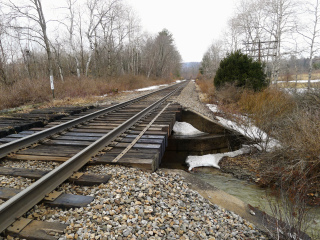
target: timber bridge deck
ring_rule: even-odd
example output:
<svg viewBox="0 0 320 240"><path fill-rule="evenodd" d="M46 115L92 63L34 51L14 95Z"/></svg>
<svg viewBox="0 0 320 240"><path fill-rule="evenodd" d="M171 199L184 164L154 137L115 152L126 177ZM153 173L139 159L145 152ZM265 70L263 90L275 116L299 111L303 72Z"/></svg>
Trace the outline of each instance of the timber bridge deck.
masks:
<svg viewBox="0 0 320 240"><path fill-rule="evenodd" d="M41 229L38 222L35 228L28 229L31 225L29 220L21 218L28 210L41 201L52 206L73 207L85 206L92 201L92 197L58 193L52 193L60 184L66 181L81 185L93 185L107 182L112 177L108 175L94 176L79 171L84 165L93 164L118 164L136 167L151 171L155 171L159 166L166 147L168 143L168 138L175 122L181 113L181 106L175 103L172 98L178 95L188 82L182 82L123 103L92 109L83 112L77 111L75 115L65 117L61 114L43 127L27 122L20 132L8 135L0 138L0 159L7 161L31 161L35 160L61 162L59 166L50 171L6 167L0 166L0 175L17 176L30 178L37 180L24 190L20 190L4 187L0 187L0 197L4 202L0 207L0 232L5 232L15 236L30 237L37 233L36 228ZM53 239L48 236L44 236L42 231L40 239ZM66 227L58 224L56 228ZM16 119L7 119L12 122Z"/></svg>

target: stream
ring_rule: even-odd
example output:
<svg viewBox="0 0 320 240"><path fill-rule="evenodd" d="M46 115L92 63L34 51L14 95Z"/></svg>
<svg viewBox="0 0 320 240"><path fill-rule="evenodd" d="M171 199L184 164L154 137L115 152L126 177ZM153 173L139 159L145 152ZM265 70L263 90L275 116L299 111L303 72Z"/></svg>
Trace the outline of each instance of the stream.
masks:
<svg viewBox="0 0 320 240"><path fill-rule="evenodd" d="M272 216L273 215L270 206L270 202L276 202L275 197L269 195L267 198L268 189L260 188L256 184L243 180L238 179L234 177L230 174L226 174L221 172L217 169L209 170L211 171L201 170L194 173L194 176L230 194L255 207L256 207ZM313 220L310 220L310 226L306 232L314 239L320 239L320 207L312 207L310 211L311 212L310 217Z"/></svg>
<svg viewBox="0 0 320 240"><path fill-rule="evenodd" d="M218 188L227 193L236 197L244 202L265 212L271 216L277 217L271 209L272 204L277 202L277 199L270 193L270 189L260 188L254 183L238 179L234 177L230 174L222 173L219 169L210 167L199 167L202 166L214 166L213 162L217 163L216 159L212 155L209 159L205 158L205 154L220 153L226 152L225 148L230 149L230 143L234 143L232 149L236 150L240 148L241 144L234 140L240 140L236 135L228 134L229 138L224 138L225 134L221 135L225 129L219 125L204 118L191 111L182 111L181 122L175 124L173 129L174 133L169 139L169 144L161 163L163 168L171 168L186 169L186 160L188 156L204 156L200 159L194 159L194 164L191 166L195 168L194 176ZM313 240L320 240L320 207L310 207L307 222L309 226L306 232ZM189 134L199 130L210 134L205 137ZM188 163L189 167L191 162Z"/></svg>

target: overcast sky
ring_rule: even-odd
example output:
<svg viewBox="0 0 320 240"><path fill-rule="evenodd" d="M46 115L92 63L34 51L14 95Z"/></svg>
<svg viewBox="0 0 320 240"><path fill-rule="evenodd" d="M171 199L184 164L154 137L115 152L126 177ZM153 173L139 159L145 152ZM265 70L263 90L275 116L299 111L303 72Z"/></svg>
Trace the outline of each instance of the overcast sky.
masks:
<svg viewBox="0 0 320 240"><path fill-rule="evenodd" d="M132 7L134 9L141 20L141 25L145 31L156 34L166 27L173 35L177 48L181 55L184 62L200 62L203 55L213 40L219 38L226 27L228 19L231 17L234 10L236 0L224 0L220 1L216 0L126 0Z"/></svg>

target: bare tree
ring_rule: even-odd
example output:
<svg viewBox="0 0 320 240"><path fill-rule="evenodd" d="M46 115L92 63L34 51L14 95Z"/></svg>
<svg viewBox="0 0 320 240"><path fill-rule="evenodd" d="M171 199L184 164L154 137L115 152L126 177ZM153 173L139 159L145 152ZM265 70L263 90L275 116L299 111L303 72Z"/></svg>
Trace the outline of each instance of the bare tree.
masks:
<svg viewBox="0 0 320 240"><path fill-rule="evenodd" d="M164 29L155 36L145 36L143 43L141 47L141 65L145 73L148 78L151 76L163 78L168 78L180 75L181 63L181 57L174 44L174 40L172 34L168 30Z"/></svg>
<svg viewBox="0 0 320 240"><path fill-rule="evenodd" d="M113 10L114 6L118 3L118 0L110 0L109 2L105 3L104 1L100 0L88 0L87 3L87 8L89 12L89 22L88 27L86 31L86 36L89 42L90 49L88 59L86 65L86 76L88 76L88 74L89 68L93 53L97 50L98 40L101 37L97 35L99 28L99 26L103 25L104 26L109 26L113 31L113 21L115 17L114 11ZM108 38L112 37L110 34ZM110 69L110 64L109 67Z"/></svg>
<svg viewBox="0 0 320 240"><path fill-rule="evenodd" d="M232 17L228 22L228 27L226 31L225 31L223 35L225 36L224 42L226 43L226 47L227 51L232 52L239 50L241 48L240 46L241 38L240 40L241 33L239 28L238 27L237 21L238 21L236 17Z"/></svg>
<svg viewBox="0 0 320 240"><path fill-rule="evenodd" d="M47 23L43 11L42 5L40 0L29 0L27 4L22 4L22 3L18 5L9 0L9 1L3 4L10 8L10 15L13 24L10 26L19 30L26 35L31 35L32 39L41 45L46 50L51 87L52 91L54 90L53 84L54 80L53 71L53 59L51 50L50 43L47 33ZM25 25L25 19L27 22L31 22L32 26ZM19 21L19 26L15 21ZM54 98L54 91L53 96Z"/></svg>
<svg viewBox="0 0 320 240"><path fill-rule="evenodd" d="M264 0L252 1L254 0L242 0L238 6L237 9L236 23L243 42L243 48L248 55L255 59L261 61L268 62L269 60L270 53L269 53L272 36L264 30L267 25L269 20L269 17L266 11L266 5ZM263 43L263 47L261 46Z"/></svg>
<svg viewBox="0 0 320 240"><path fill-rule="evenodd" d="M296 20L296 13L297 2L294 0L272 0L267 2L266 8L266 12L269 17L268 26L265 27L265 29L273 38L276 44L275 48L273 66L273 80L275 84L277 84L280 70L280 62L282 55L282 50L281 52L283 42L286 37L291 37L291 35L294 30L296 25L297 25Z"/></svg>
<svg viewBox="0 0 320 240"><path fill-rule="evenodd" d="M69 35L69 43L71 50L72 53L71 54L73 57L76 63L76 73L78 78L82 77L81 76L80 67L80 62L78 57L76 48L74 40L75 31L75 27L76 23L75 24L76 18L75 20L76 15L75 8L74 6L77 1L78 0L66 0L67 4L67 8L69 13L68 20L69 18L69 25L65 24L67 26L67 30Z"/></svg>
<svg viewBox="0 0 320 240"><path fill-rule="evenodd" d="M139 21L132 9L120 0L65 0L65 6L59 6L55 10L59 16L66 16L63 20L50 19L49 31L47 27L49 21L46 21L41 0L0 0L0 8L4 7L9 24L5 25L6 32L10 30L10 34L6 34L10 40L6 41L1 36L0 51L3 45L0 63L5 62L4 58L9 51L9 44L13 43L10 64L0 64L0 68L4 68L4 74L9 65L22 77L37 78L47 75L47 70L49 70L50 79L53 84L53 76L66 80L69 74L76 74L78 78L82 75L103 76L116 76L129 73L133 75L144 74L148 76L168 77L179 75L181 57L174 45L172 34L164 32L145 41L140 31ZM52 27L56 27L54 31L51 31ZM18 46L15 50L13 44Z"/></svg>
<svg viewBox="0 0 320 240"><path fill-rule="evenodd" d="M147 78L149 78L154 68L156 60L156 56L157 52L156 53L154 42L154 38L150 36L146 36L146 38L144 41L144 46L142 50L142 64Z"/></svg>
<svg viewBox="0 0 320 240"><path fill-rule="evenodd" d="M308 3L306 4L307 8L306 10L307 16L310 16L309 21L303 26L301 31L297 26L297 31L301 34L307 43L309 50L309 57L308 78L308 90L310 90L313 65L313 61L315 54L319 51L320 47L319 34L320 36L320 11L319 0L315 0L315 2L313 3Z"/></svg>
<svg viewBox="0 0 320 240"><path fill-rule="evenodd" d="M108 14L107 17L107 21L102 21L101 25L103 32L103 38L102 47L107 57L106 62L107 66L107 74L109 75L120 74L124 73L124 67L125 61L131 65L127 69L128 73L134 69L133 64L137 59L137 48L134 44L135 40L139 37L134 35L139 33L139 27L136 22L136 18L132 11L130 7L123 5L119 3L116 3ZM127 50L126 60L123 58Z"/></svg>
<svg viewBox="0 0 320 240"><path fill-rule="evenodd" d="M2 82L6 84L8 80L5 68L6 58L6 54L4 50L3 43L1 39L2 39L5 31L5 27L4 26L2 23L2 18L0 21L0 82Z"/></svg>
<svg viewBox="0 0 320 240"><path fill-rule="evenodd" d="M128 39L129 42L127 46L128 57L127 55L128 61L128 71L130 74L130 72L134 75L138 74L139 72L139 64L141 51L140 47L141 43L140 34L140 28L139 23L132 9L127 9L127 13L128 15L127 19L128 25L127 23Z"/></svg>
<svg viewBox="0 0 320 240"><path fill-rule="evenodd" d="M236 15L230 19L228 32L226 33L227 39L226 43L230 52L241 49L245 51L250 56L267 63L271 60L272 70L272 77L275 83L278 81L280 70L281 59L284 53L291 55L294 42L289 41L295 33L295 27L297 24L297 8L299 5L297 0L256 0L242 0L238 6Z"/></svg>
<svg viewBox="0 0 320 240"><path fill-rule="evenodd" d="M219 67L220 62L225 55L225 53L223 47L223 43L221 40L217 40L213 42L204 55L202 59L201 66L201 73L207 78L213 78L215 74L216 71Z"/></svg>
<svg viewBox="0 0 320 240"><path fill-rule="evenodd" d="M56 64L58 68L59 73L61 81L63 82L64 80L63 67L61 61L62 49L63 51L62 46L62 44L57 40L59 39L56 39L54 44L51 45L54 53L55 54L55 58Z"/></svg>
<svg viewBox="0 0 320 240"><path fill-rule="evenodd" d="M178 53L174 45L174 42L172 34L166 29L165 29L158 33L154 43L155 45L156 54L155 71L155 76L159 77L163 77L167 78L168 77L173 73L175 66L173 65L169 65L169 60L173 63L181 62L181 58L180 54L176 54ZM169 68L172 66L174 68Z"/></svg>

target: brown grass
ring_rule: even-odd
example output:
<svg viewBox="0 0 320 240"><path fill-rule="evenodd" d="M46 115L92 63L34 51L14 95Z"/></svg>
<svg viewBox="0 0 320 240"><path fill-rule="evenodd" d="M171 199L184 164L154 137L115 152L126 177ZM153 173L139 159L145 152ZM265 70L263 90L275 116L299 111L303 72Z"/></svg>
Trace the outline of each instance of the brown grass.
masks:
<svg viewBox="0 0 320 240"><path fill-rule="evenodd" d="M237 104L241 112L246 115L249 114L255 125L262 129L269 134L273 134L274 128L278 121L282 121L283 117L292 112L295 106L294 100L291 96L286 93L275 88L268 88L260 92L255 92L247 90L243 90L241 96Z"/></svg>
<svg viewBox="0 0 320 240"><path fill-rule="evenodd" d="M211 79L197 79L196 83L204 96L203 98L202 98L205 103L213 103L214 101L215 87L214 89L213 80Z"/></svg>
<svg viewBox="0 0 320 240"><path fill-rule="evenodd" d="M281 144L282 147L271 153L267 152L260 156L262 159L261 178L265 185L279 181L286 182L288 187L293 181L297 181L302 178L305 182L301 182L302 186L306 182L310 183L312 187L309 191L315 193L320 191L320 130L320 91L312 91L304 95L291 95L274 87L270 87L260 92L255 92L244 89L239 89L229 85L215 92L215 100L227 118L237 122L243 126L251 127L251 122L265 132L271 137L277 139ZM250 118L237 118L239 113ZM249 121L247 123L242 121Z"/></svg>
<svg viewBox="0 0 320 240"><path fill-rule="evenodd" d="M172 82L168 80L158 79L148 79L143 76L121 76L121 77L109 79L102 79L84 78L78 79L75 77L66 78L64 82L60 80L55 80L55 100L53 101L52 93L50 87L49 79L25 79L17 81L11 85L0 85L0 110L17 107L28 104L33 104L47 102L51 102L52 104L60 102L65 102L70 104L74 102L82 103L91 101L96 96L100 96L106 94L116 94L119 92L127 90L131 90L154 85L162 84Z"/></svg>
<svg viewBox="0 0 320 240"><path fill-rule="evenodd" d="M265 187L268 186L275 190L276 193L281 193L281 197L278 203L270 202L270 206L273 210L273 215L295 229L297 236L303 231L307 230L309 218L305 218L309 208L306 203L320 206L320 143L320 90L318 89L302 95L298 94L291 95L274 87L270 87L260 92L255 92L244 89L239 89L229 85L214 93L215 100L219 107L229 119L238 122L242 126L251 128L251 121L271 137L278 140L282 146L271 152L257 152L252 155L252 159L259 159L259 161L255 161L256 165L252 166L251 158L246 160L251 163L243 167L256 174L258 184ZM256 140L251 142L262 147ZM248 116L248 118L238 117L240 112L242 116ZM289 229L282 231L285 233L289 232L293 229ZM271 229L271 234L277 236ZM283 239L287 239L285 235Z"/></svg>
<svg viewBox="0 0 320 240"><path fill-rule="evenodd" d="M222 92L217 93L219 101L233 107L222 107L226 111L230 110L234 113L233 109L236 108L242 115L249 116L251 121L258 127L271 136L279 140L282 146L281 153L283 161L287 160L286 164L292 164L303 169L306 167L305 163L311 163L320 164L319 158L320 154L320 92L315 91L304 95L293 96L275 88L270 87L260 92L255 92L243 89L239 89L237 94L233 86L223 88Z"/></svg>

